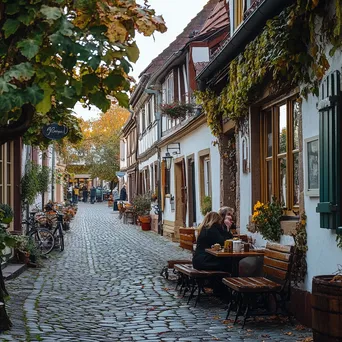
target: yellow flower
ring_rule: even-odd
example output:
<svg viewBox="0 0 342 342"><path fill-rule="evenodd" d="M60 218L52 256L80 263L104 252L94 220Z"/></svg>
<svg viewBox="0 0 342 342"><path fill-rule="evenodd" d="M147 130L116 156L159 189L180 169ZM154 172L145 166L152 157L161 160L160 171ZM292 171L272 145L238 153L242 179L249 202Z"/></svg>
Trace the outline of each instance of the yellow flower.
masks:
<svg viewBox="0 0 342 342"><path fill-rule="evenodd" d="M256 201L258 202L254 205L254 211L258 210L259 208L263 206L263 203L259 202L261 201Z"/></svg>
<svg viewBox="0 0 342 342"><path fill-rule="evenodd" d="M306 225L306 221L302 219L301 221L301 225L304 226Z"/></svg>

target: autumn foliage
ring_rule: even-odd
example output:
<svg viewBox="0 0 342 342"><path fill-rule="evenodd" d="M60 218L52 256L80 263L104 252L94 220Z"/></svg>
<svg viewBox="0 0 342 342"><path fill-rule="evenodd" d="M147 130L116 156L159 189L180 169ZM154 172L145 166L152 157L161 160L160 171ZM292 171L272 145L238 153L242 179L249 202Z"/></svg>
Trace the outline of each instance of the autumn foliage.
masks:
<svg viewBox="0 0 342 342"><path fill-rule="evenodd" d="M66 145L61 152L67 164L67 171L76 174L82 164L82 173L89 173L93 178L98 177L103 180L112 181L116 179L115 173L120 169L120 135L121 129L129 117L129 111L117 105L113 105L108 111L100 115L98 119L89 120L85 121L81 121L81 128L83 132L84 139L79 143L75 145Z"/></svg>

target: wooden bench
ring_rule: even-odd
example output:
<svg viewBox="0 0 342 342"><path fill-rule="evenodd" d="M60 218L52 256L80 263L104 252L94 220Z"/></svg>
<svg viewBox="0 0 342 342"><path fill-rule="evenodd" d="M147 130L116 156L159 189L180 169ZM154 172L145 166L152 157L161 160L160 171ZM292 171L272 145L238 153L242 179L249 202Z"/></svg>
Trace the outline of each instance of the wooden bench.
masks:
<svg viewBox="0 0 342 342"><path fill-rule="evenodd" d="M184 292L183 297L187 291L190 290L190 294L188 300L188 304L194 296L196 290L198 291L196 297L195 308L200 299L201 292L204 292L204 285L206 280L211 279L219 279L221 282L221 279L231 275L227 272L219 271L210 271L198 270L192 267L194 266L187 264L179 265L181 264L175 264L174 266L175 270L179 273L180 276L176 288L181 284L180 293L184 287Z"/></svg>
<svg viewBox="0 0 342 342"><path fill-rule="evenodd" d="M165 277L165 279L168 279L169 277L169 269L173 269L174 271L174 265L177 264L192 264L192 260L188 260L176 259L174 260L169 260L167 261L167 265L163 267L160 273L161 276Z"/></svg>
<svg viewBox="0 0 342 342"><path fill-rule="evenodd" d="M278 312L279 307L290 316L285 304L290 298L291 267L293 258L293 246L282 245L273 243L267 243L265 251L263 271L265 277L247 277L225 278L221 281L230 289L231 295L231 299L228 306L227 319L228 319L232 305L236 303L237 307L235 322L236 323L238 318L244 309L244 315L243 328L248 318L258 314L250 311L255 307L260 309L262 304L264 304L263 310L267 308L269 296L272 296L276 305L275 311ZM265 315L264 311L261 315Z"/></svg>

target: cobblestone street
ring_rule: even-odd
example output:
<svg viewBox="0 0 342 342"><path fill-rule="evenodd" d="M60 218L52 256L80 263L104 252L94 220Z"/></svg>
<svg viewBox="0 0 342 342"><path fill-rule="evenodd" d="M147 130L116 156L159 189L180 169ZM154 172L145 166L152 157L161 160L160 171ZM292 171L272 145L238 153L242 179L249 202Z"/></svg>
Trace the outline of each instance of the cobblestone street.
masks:
<svg viewBox="0 0 342 342"><path fill-rule="evenodd" d="M0 341L90 341L199 341L302 341L311 335L310 331L299 326L292 326L277 319L266 321L249 322L242 332L238 323L234 327L231 321L224 321L226 313L224 303L214 297L204 297L195 309L192 302L189 306L174 289L175 285L173 281L167 281L158 274L168 259L179 258L191 258L190 252L184 251L175 244L152 232L142 232L139 227L122 224L117 215L103 203L89 204L80 203L78 213L72 224L71 232L66 233L65 251L52 253L41 269L30 269L16 279L7 282L7 287L11 297L8 303L8 310L14 325L12 330L0 336Z"/></svg>

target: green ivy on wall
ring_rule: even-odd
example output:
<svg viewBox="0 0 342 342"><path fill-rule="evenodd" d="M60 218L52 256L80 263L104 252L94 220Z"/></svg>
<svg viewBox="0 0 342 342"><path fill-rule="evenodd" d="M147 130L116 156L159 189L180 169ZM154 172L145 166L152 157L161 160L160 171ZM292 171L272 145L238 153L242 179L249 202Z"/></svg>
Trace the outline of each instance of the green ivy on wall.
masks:
<svg viewBox="0 0 342 342"><path fill-rule="evenodd" d="M33 204L38 194L42 194L48 190L48 186L50 182L50 168L46 166L41 166L31 162L27 164L25 173L21 180L21 196L22 202L31 205Z"/></svg>
<svg viewBox="0 0 342 342"><path fill-rule="evenodd" d="M287 88L302 85L302 96L306 97L309 93L318 94L318 86L324 75L330 66L325 53L327 45L331 43L332 47L329 53L331 57L341 45L342 2L336 0L336 14L330 19L329 12L330 0L297 0L296 4L286 8L279 15L268 21L260 35L247 45L242 53L229 64L228 84L218 96L209 90L197 93L197 100L204 107L207 117L208 125L211 129L213 135L217 137L222 131L222 118L228 118L236 122L239 127L248 114L250 105L260 96L260 92L265 84L269 84L274 93Z"/></svg>

